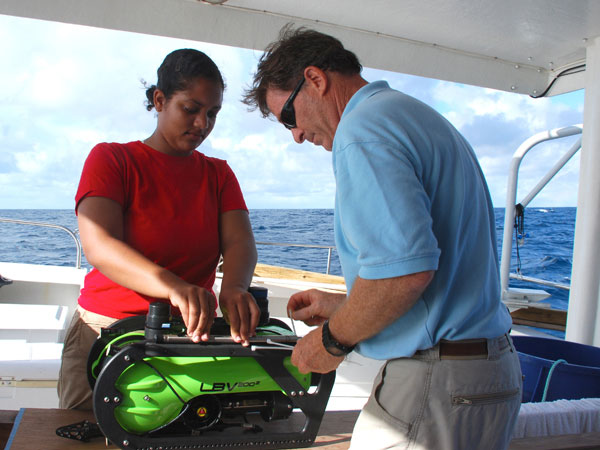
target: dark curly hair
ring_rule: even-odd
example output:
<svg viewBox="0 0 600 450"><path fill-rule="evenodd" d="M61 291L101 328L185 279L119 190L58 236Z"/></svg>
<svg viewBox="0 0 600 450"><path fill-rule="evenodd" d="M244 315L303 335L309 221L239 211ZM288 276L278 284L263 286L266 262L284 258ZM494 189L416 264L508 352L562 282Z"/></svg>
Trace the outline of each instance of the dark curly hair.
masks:
<svg viewBox="0 0 600 450"><path fill-rule="evenodd" d="M303 75L304 69L308 66L315 66L321 69L340 73L346 75L361 74L362 67L355 54L345 49L339 40L331 36L309 29L302 27L294 29L292 24L288 24L281 29L278 40L271 43L260 58L252 86L245 91L242 101L252 110L259 109L264 117L268 117L271 113L266 104L266 93L268 89L273 88L287 91L293 89Z"/></svg>
<svg viewBox="0 0 600 450"><path fill-rule="evenodd" d="M168 54L157 71L157 84L153 85L146 89L146 107L148 111L152 110L154 103L153 97L156 89L160 89L164 94L167 100L176 92L187 89L190 82L198 78L202 78L220 83L221 87L225 90L225 83L221 74L217 66L212 59L202 52L194 49L179 49Z"/></svg>

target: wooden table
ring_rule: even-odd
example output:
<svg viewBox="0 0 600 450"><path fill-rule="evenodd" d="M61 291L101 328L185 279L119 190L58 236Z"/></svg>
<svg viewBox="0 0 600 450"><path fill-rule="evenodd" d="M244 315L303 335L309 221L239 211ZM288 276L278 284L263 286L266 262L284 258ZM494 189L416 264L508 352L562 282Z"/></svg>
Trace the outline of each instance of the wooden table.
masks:
<svg viewBox="0 0 600 450"><path fill-rule="evenodd" d="M88 442L81 442L56 436L55 431L58 427L86 420L95 421L93 413L73 410L49 409L34 409L28 408L20 410L17 416L6 450L29 450L33 449L56 450L96 450L117 449L118 447L111 445L107 447L104 439L100 438L93 439ZM322 450L348 450L352 429L358 415L359 411L333 411L326 413L315 442L312 447Z"/></svg>
<svg viewBox="0 0 600 450"><path fill-rule="evenodd" d="M118 449L112 445L107 447L103 439L97 438L86 443L59 437L55 434L56 428L85 420L95 421L92 413L72 410L48 409L28 409L20 410L14 421L14 426L7 445L6 450L29 450L33 449L56 450L95 450ZM328 411L325 415L315 442L311 448L317 448L321 450L348 450L352 431L359 411ZM600 433L588 433L586 434L516 439L511 442L509 450L591 449L600 449ZM4 411L4 419L12 419L14 415Z"/></svg>

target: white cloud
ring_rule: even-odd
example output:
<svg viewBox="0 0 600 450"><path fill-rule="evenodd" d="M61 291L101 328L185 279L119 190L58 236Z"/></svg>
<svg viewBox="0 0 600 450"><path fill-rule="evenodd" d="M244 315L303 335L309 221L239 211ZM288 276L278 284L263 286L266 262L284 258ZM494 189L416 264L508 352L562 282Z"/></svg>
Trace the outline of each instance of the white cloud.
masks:
<svg viewBox="0 0 600 450"><path fill-rule="evenodd" d="M16 155L16 164L18 169L27 174L35 175L40 173L45 165L48 161L48 155L44 152L39 151L37 152L23 152Z"/></svg>
<svg viewBox="0 0 600 450"><path fill-rule="evenodd" d="M0 93L3 106L0 110L0 208L71 208L83 161L94 144L103 141L123 142L146 138L155 127L155 115L144 108L145 94L141 78L151 84L156 81L156 70L168 52L181 47L198 47L213 58L222 71L228 86L215 129L199 151L227 160L237 175L250 208L333 207L335 189L331 165L331 154L307 143L300 145L293 142L289 131L273 121L263 119L257 112L249 113L240 101L243 91L250 83L260 52L195 42L4 16L0 16L0 58L3 62L0 82L5 88ZM364 75L369 81L385 79L394 87L418 98L442 112L472 143L488 182L496 206L504 206L507 172L512 153L528 136L543 130L580 122L582 117L581 98L534 100L523 96L365 68ZM537 204L544 206L575 205L576 194L577 161L573 161L550 185ZM524 161L520 178L525 190L536 184L544 165L549 166L562 150L550 143L547 148L535 149L535 157Z"/></svg>
<svg viewBox="0 0 600 450"><path fill-rule="evenodd" d="M30 75L28 92L30 101L35 102L42 107L62 108L71 102L74 92L71 88L78 78L78 66L76 62L65 58L50 61L47 57L37 57L33 62Z"/></svg>
<svg viewBox="0 0 600 450"><path fill-rule="evenodd" d="M299 145L291 143L289 132L280 126L282 132L275 128L273 123L265 121L269 126L263 133L246 135L236 144L227 139L214 140L213 147L218 147L224 151L227 146L227 160L236 173L249 204L264 208L314 207L325 208L333 208L334 186L330 153L308 144Z"/></svg>
<svg viewBox="0 0 600 450"><path fill-rule="evenodd" d="M436 82L436 86L432 89L433 106L442 112L467 138L473 146L488 182L495 206L505 206L507 176L513 154L525 140L537 133L551 129L576 124L582 121L582 109L578 106L574 108L566 103L550 98L535 99L525 96L445 82ZM519 174L519 195L528 193L573 143L573 137L559 142L545 143L533 148L522 161ZM532 205L545 206L576 206L578 172L576 163L570 163L568 171L563 171L560 175L561 182L569 185L570 189L562 189L559 195L552 194L560 188L555 179L533 200Z"/></svg>

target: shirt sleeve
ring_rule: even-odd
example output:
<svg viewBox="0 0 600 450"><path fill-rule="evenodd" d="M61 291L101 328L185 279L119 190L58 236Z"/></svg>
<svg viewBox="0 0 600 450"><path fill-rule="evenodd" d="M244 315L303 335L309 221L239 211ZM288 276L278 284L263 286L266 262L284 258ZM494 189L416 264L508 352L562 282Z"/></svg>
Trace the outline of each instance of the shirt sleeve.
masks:
<svg viewBox="0 0 600 450"><path fill-rule="evenodd" d="M75 197L76 207L76 212L80 203L84 198L97 196L111 199L124 206L126 200L124 178L125 166L123 155L119 155L117 151L107 144L98 144L93 148L85 161L77 192Z"/></svg>
<svg viewBox="0 0 600 450"><path fill-rule="evenodd" d="M338 207L342 233L356 255L359 266L358 276L365 279L377 279L388 278L437 269L440 252L432 227L429 199L416 172L414 161L401 149L379 142L367 143L351 143L336 154L335 163Z"/></svg>
<svg viewBox="0 0 600 450"><path fill-rule="evenodd" d="M223 182L220 191L220 209L221 213L233 210L243 210L248 211L239 183L233 171L227 163L224 163L223 171L224 173Z"/></svg>

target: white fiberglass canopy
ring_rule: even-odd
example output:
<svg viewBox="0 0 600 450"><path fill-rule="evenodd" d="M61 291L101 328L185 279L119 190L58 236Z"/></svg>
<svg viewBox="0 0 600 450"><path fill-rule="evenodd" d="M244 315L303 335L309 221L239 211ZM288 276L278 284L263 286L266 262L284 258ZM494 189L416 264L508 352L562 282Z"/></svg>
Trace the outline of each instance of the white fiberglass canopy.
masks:
<svg viewBox="0 0 600 450"><path fill-rule="evenodd" d="M339 37L347 47L356 52L365 66L539 96L544 92L555 76L567 69L578 73L563 77L551 88L550 95L583 87L584 75L575 68L585 63L586 47L592 38L600 36L600 3L596 0L483 0L475 1L453 0L106 0L1 0L0 14L5 14L114 29L167 36L261 50L274 39L282 26L290 22L311 27Z"/></svg>

